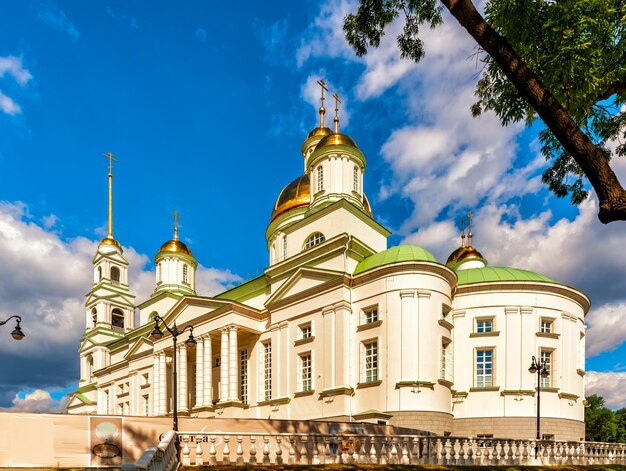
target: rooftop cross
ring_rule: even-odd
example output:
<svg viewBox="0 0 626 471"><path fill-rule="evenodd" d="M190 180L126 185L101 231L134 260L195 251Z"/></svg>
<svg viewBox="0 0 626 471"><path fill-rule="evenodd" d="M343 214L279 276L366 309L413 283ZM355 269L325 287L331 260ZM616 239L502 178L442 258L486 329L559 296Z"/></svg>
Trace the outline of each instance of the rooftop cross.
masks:
<svg viewBox="0 0 626 471"><path fill-rule="evenodd" d="M173 213L174 219L174 240L178 240L178 231L179 215L178 211L175 210Z"/></svg>
<svg viewBox="0 0 626 471"><path fill-rule="evenodd" d="M324 80L322 79L321 79L317 81L317 83L321 88L321 105L319 109L320 119L320 128L324 128L324 113L325 115L324 100L325 100L324 93L324 92L329 90L328 89Z"/></svg>
<svg viewBox="0 0 626 471"><path fill-rule="evenodd" d="M335 99L335 108L334 127L334 131L336 134L339 133L339 129L338 104L341 103L341 102L337 93L336 93L331 96Z"/></svg>
<svg viewBox="0 0 626 471"><path fill-rule="evenodd" d="M113 166L112 162L117 161L111 152L103 155L109 159L108 187L108 230L107 239L113 239L113 219L112 212L113 214L112 201L112 180L113 176L112 171Z"/></svg>

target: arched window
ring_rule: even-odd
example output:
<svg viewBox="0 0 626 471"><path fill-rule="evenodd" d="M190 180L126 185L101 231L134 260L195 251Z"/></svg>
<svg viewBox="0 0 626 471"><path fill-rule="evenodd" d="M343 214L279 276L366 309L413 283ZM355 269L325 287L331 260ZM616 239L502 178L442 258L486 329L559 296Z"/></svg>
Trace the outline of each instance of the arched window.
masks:
<svg viewBox="0 0 626 471"><path fill-rule="evenodd" d="M112 310L112 326L115 327L123 329L124 327L124 314L120 309L116 308Z"/></svg>
<svg viewBox="0 0 626 471"><path fill-rule="evenodd" d="M95 308L93 308L91 312L92 315L93 325L95 327L97 323L97 309Z"/></svg>
<svg viewBox="0 0 626 471"><path fill-rule="evenodd" d="M115 267L111 267L111 280L114 282L120 282L120 272L119 268L114 266Z"/></svg>
<svg viewBox="0 0 626 471"><path fill-rule="evenodd" d="M183 266L183 283L188 283L188 266L189 265L185 264Z"/></svg>
<svg viewBox="0 0 626 471"><path fill-rule="evenodd" d="M98 281L101 281L102 279L102 268L103 267L99 266L97 272L98 270Z"/></svg>
<svg viewBox="0 0 626 471"><path fill-rule="evenodd" d="M284 261L287 257L287 238L286 234L283 234L282 241L282 258Z"/></svg>
<svg viewBox="0 0 626 471"><path fill-rule="evenodd" d="M322 233L318 232L311 234L306 241L304 245L304 250L310 249L311 248L325 241L325 237Z"/></svg>
<svg viewBox="0 0 626 471"><path fill-rule="evenodd" d="M323 167L321 164L317 169L317 192L323 191L324 187L324 182Z"/></svg>
<svg viewBox="0 0 626 471"><path fill-rule="evenodd" d="M94 361L93 362L93 357L90 353L86 358L86 369L85 373L86 379L90 382L92 378L93 367Z"/></svg>
<svg viewBox="0 0 626 471"><path fill-rule="evenodd" d="M359 170L358 166L355 165L353 171L353 191L357 192L358 194L359 190L359 179L360 175L359 174Z"/></svg>

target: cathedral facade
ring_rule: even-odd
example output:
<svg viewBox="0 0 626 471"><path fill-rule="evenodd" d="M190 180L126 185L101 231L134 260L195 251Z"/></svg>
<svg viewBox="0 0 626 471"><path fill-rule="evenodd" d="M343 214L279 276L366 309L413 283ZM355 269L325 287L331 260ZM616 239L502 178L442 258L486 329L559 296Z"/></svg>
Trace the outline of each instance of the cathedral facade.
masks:
<svg viewBox="0 0 626 471"><path fill-rule="evenodd" d="M444 264L425 249L411 244L387 248L388 230L376 222L362 187L367 160L352 138L339 132L336 114L334 131L324 125L324 109L322 104L319 124L302 143L304 174L286 186L276 200L265 235L270 263L260 276L213 297L197 296L195 289L197 260L176 233L155 255L156 285L150 298L136 302L128 282L128 265L119 242L114 238L109 207L109 234L99 245L93 261L93 285L86 301L85 333L80 346L80 381L67 406L70 413L113 415L163 416L172 414L174 390L179 416L348 421L382 423L459 436L534 438L538 380L541 388L542 435L546 438L577 440L584 438L585 316L591 303L583 293L540 274L517 268L491 267L473 244L471 230ZM193 326L194 349L187 346L188 332L180 334L176 348L177 381L173 384L173 337L159 324L164 336L152 339L156 314L180 331ZM543 377L528 371L533 357L547 366ZM112 176L109 171L109 202Z"/></svg>

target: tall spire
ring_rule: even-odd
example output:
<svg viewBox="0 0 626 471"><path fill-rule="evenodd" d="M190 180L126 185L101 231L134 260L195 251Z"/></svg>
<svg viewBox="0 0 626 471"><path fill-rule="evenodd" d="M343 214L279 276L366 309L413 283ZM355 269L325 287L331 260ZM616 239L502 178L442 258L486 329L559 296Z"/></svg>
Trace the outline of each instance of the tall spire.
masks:
<svg viewBox="0 0 626 471"><path fill-rule="evenodd" d="M178 211L175 210L173 213L174 219L174 240L178 240L178 223L179 215Z"/></svg>
<svg viewBox="0 0 626 471"><path fill-rule="evenodd" d="M337 93L336 93L331 96L335 99L335 106L334 127L334 133L337 134L339 133L339 129L338 104L341 103L341 102Z"/></svg>
<svg viewBox="0 0 626 471"><path fill-rule="evenodd" d="M325 90L327 93L328 89L326 86L325 81L322 79L317 81L321 88L321 95L320 102L321 100L321 105L319 109L320 120L320 124L319 126L320 128L324 128L324 117L325 113L324 102L325 99L324 94Z"/></svg>
<svg viewBox="0 0 626 471"><path fill-rule="evenodd" d="M113 215L112 192L112 183L113 177L112 170L113 166L112 162L117 160L110 151L108 154L104 154L105 157L109 159L108 187L108 228L107 239L114 239L113 232Z"/></svg>

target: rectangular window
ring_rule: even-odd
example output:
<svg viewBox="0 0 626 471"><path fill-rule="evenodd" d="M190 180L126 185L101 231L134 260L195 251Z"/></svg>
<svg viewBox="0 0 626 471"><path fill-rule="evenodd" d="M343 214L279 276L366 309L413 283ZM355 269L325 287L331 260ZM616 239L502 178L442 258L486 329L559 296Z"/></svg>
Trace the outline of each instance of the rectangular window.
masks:
<svg viewBox="0 0 626 471"><path fill-rule="evenodd" d="M364 319L364 324L370 324L379 321L378 308L376 307L372 308L369 308L365 310L364 309L363 321Z"/></svg>
<svg viewBox="0 0 626 471"><path fill-rule="evenodd" d="M493 318L489 318L485 319L477 319L476 322L476 332L479 333L486 333L493 332Z"/></svg>
<svg viewBox="0 0 626 471"><path fill-rule="evenodd" d="M312 362L311 353L308 353L300 355L300 391L304 392L312 390Z"/></svg>
<svg viewBox="0 0 626 471"><path fill-rule="evenodd" d="M285 260L287 257L287 238L286 234L283 234L282 241L282 260Z"/></svg>
<svg viewBox="0 0 626 471"><path fill-rule="evenodd" d="M145 395L143 396L144 406L144 414L145 416L149 416L150 414L150 406L149 395Z"/></svg>
<svg viewBox="0 0 626 471"><path fill-rule="evenodd" d="M312 328L311 323L307 323L299 326L300 331L299 334L299 338L302 339L306 339L312 337Z"/></svg>
<svg viewBox="0 0 626 471"><path fill-rule="evenodd" d="M364 362L363 375L363 382L373 382L378 380L378 345L377 341L372 341L364 344L363 345Z"/></svg>
<svg viewBox="0 0 626 471"><path fill-rule="evenodd" d="M109 391L104 391L103 399L104 401L104 412L105 414L109 414L110 412L110 402Z"/></svg>
<svg viewBox="0 0 626 471"><path fill-rule="evenodd" d="M248 404L248 353L247 349L240 351L240 396L242 404Z"/></svg>
<svg viewBox="0 0 626 471"><path fill-rule="evenodd" d="M354 166L353 173L353 191L357 192L358 194L359 190L359 168L356 166Z"/></svg>
<svg viewBox="0 0 626 471"><path fill-rule="evenodd" d="M188 283L188 266L187 264L183 264L183 280L182 278L183 283Z"/></svg>
<svg viewBox="0 0 626 471"><path fill-rule="evenodd" d="M553 321L549 319L541 319L540 328L540 332L545 333L552 333L552 327Z"/></svg>
<svg viewBox="0 0 626 471"><path fill-rule="evenodd" d="M541 388L547 388L551 387L551 380L552 374L551 370L552 364L551 363L552 352L547 350L542 350L540 354L540 363L545 366L549 374L546 377L540 376Z"/></svg>
<svg viewBox="0 0 626 471"><path fill-rule="evenodd" d="M452 369L453 365L452 360L452 347L451 343L447 339L443 339L441 347L441 367L440 378L447 381L453 381Z"/></svg>
<svg viewBox="0 0 626 471"><path fill-rule="evenodd" d="M484 448L488 448L492 447L492 444L493 434L477 434L476 439L477 437L477 442L479 447Z"/></svg>
<svg viewBox="0 0 626 471"><path fill-rule="evenodd" d="M487 388L493 386L493 349L482 349L476 351L475 378L475 387L480 388Z"/></svg>
<svg viewBox="0 0 626 471"><path fill-rule="evenodd" d="M323 167L321 164L317 169L317 192L321 192L324 188L324 184Z"/></svg>
<svg viewBox="0 0 626 471"><path fill-rule="evenodd" d="M264 396L264 400L267 401L271 400L272 396L272 356L271 343L269 342L263 344L263 367L264 375L263 379L264 381L263 386Z"/></svg>

